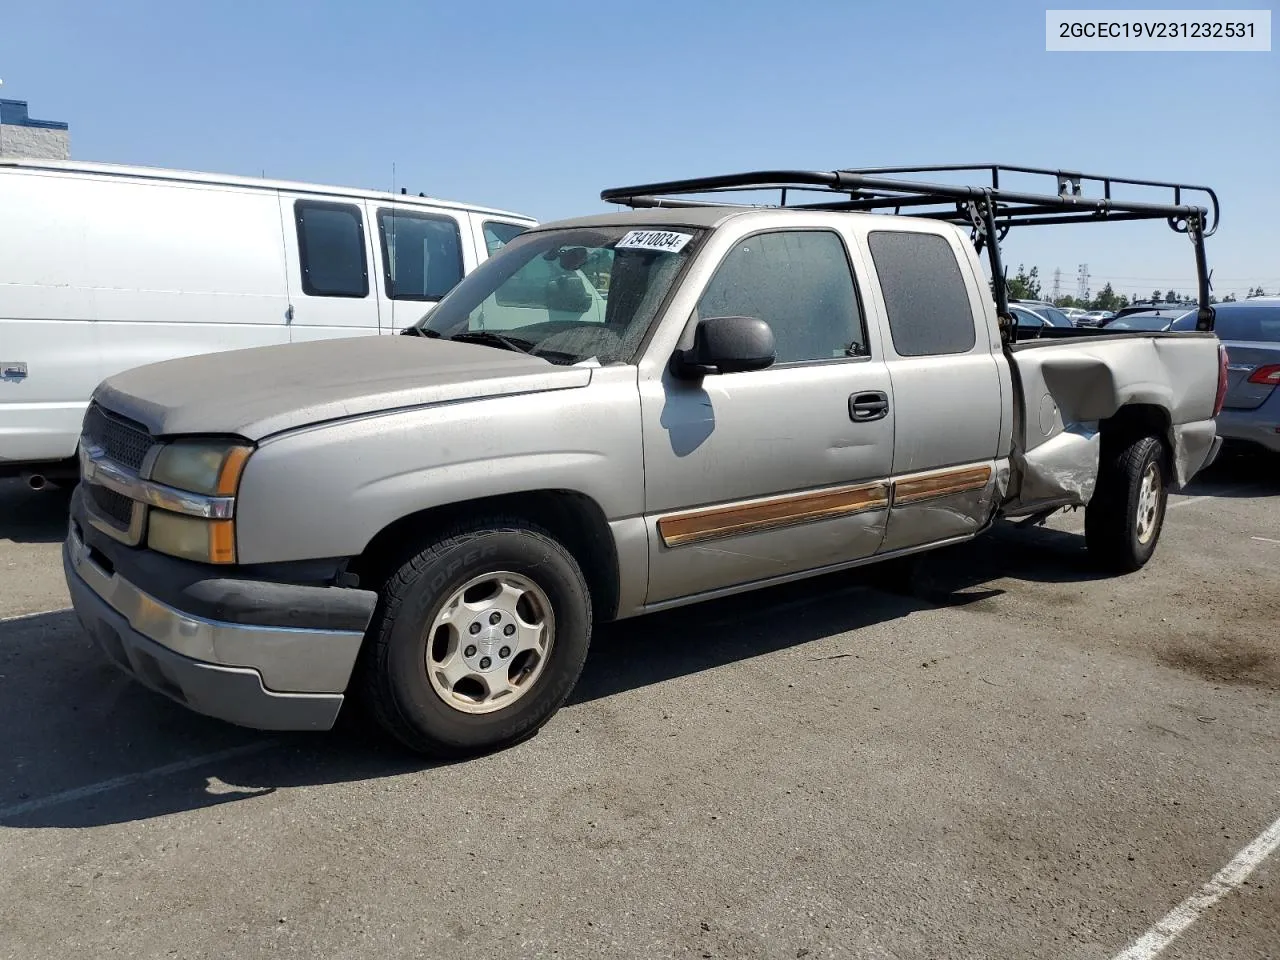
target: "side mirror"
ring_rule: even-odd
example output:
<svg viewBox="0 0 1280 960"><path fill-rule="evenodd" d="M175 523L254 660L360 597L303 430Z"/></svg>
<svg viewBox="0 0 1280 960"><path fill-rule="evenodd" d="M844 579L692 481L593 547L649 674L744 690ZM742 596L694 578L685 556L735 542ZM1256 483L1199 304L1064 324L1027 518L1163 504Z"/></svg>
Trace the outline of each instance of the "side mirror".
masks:
<svg viewBox="0 0 1280 960"><path fill-rule="evenodd" d="M738 316L708 318L700 320L695 330L693 346L686 350L678 350L672 357L671 368L673 375L683 379L697 379L707 375L730 373L763 369L773 364L775 357L775 339L769 324L761 319Z"/></svg>

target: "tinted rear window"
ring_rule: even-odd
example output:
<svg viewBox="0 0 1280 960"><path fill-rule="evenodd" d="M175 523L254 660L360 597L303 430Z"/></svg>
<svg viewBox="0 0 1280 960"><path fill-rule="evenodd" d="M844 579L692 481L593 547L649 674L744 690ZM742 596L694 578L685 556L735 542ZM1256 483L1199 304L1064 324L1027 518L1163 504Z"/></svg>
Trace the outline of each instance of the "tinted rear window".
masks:
<svg viewBox="0 0 1280 960"><path fill-rule="evenodd" d="M975 327L968 294L956 257L949 243L940 236L916 232L875 231L868 234L868 242L883 293L891 335L896 352L902 357L966 353L975 346Z"/></svg>
<svg viewBox="0 0 1280 960"><path fill-rule="evenodd" d="M1216 306L1215 332L1221 340L1280 342L1280 307L1247 305L1233 306L1220 304Z"/></svg>
<svg viewBox="0 0 1280 960"><path fill-rule="evenodd" d="M298 243L304 293L310 296L346 297L363 298L369 293L362 216L359 206L347 204L300 200L295 203Z"/></svg>

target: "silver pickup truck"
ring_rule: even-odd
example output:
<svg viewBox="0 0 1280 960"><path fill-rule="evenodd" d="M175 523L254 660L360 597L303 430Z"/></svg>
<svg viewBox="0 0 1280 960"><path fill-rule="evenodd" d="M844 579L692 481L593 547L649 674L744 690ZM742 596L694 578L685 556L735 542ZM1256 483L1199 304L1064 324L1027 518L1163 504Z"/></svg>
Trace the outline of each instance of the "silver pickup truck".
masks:
<svg viewBox="0 0 1280 960"><path fill-rule="evenodd" d="M166 361L114 376L98 387L86 418L63 563L77 615L109 657L145 684L203 713L262 729L328 729L348 695L359 695L386 730L418 752L455 757L508 745L534 733L564 702L584 665L593 625L965 541L1003 518L1084 506L1088 552L1117 573L1141 568L1157 545L1168 491L1186 483L1217 451L1214 423L1225 381L1204 269L1205 207L1135 202L1081 198L1078 179L1043 195L837 171L752 174L605 192L633 209L535 227L473 273L404 336L314 342ZM999 239L1009 227L1057 220L1166 219L1194 242L1203 293L1198 333L1109 335L1065 329L1020 342L1001 287L985 280L980 250L1000 277ZM765 186L815 192L818 202L769 207L710 204L698 193Z"/></svg>

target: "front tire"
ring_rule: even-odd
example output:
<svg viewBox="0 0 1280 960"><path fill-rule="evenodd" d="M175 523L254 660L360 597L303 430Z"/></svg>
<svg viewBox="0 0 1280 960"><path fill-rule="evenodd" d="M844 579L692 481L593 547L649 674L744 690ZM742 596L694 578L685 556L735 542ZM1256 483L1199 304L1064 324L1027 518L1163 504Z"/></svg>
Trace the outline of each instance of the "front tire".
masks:
<svg viewBox="0 0 1280 960"><path fill-rule="evenodd" d="M1085 522L1086 543L1091 559L1102 569L1115 573L1135 572L1143 567L1153 554L1161 532L1167 504L1166 456L1164 446L1158 438L1148 436L1133 440L1109 453L1104 449L1095 492L1086 509Z"/></svg>
<svg viewBox="0 0 1280 960"><path fill-rule="evenodd" d="M359 683L366 703L377 723L409 749L441 759L457 759L513 745L533 735L561 707L579 677L589 648L592 621L591 600L585 580L574 557L546 531L518 519L473 525L450 532L404 563L385 583L362 658Z"/></svg>

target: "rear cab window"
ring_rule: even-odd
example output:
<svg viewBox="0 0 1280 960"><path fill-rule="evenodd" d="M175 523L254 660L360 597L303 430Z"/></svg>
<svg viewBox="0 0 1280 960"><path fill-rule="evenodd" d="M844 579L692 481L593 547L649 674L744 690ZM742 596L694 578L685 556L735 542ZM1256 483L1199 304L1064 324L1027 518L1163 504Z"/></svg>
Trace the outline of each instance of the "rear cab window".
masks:
<svg viewBox="0 0 1280 960"><path fill-rule="evenodd" d="M910 357L965 354L976 346L976 333L971 301L958 260L949 242L943 236L921 232L875 230L868 234L868 243L882 291L893 347L900 357Z"/></svg>

